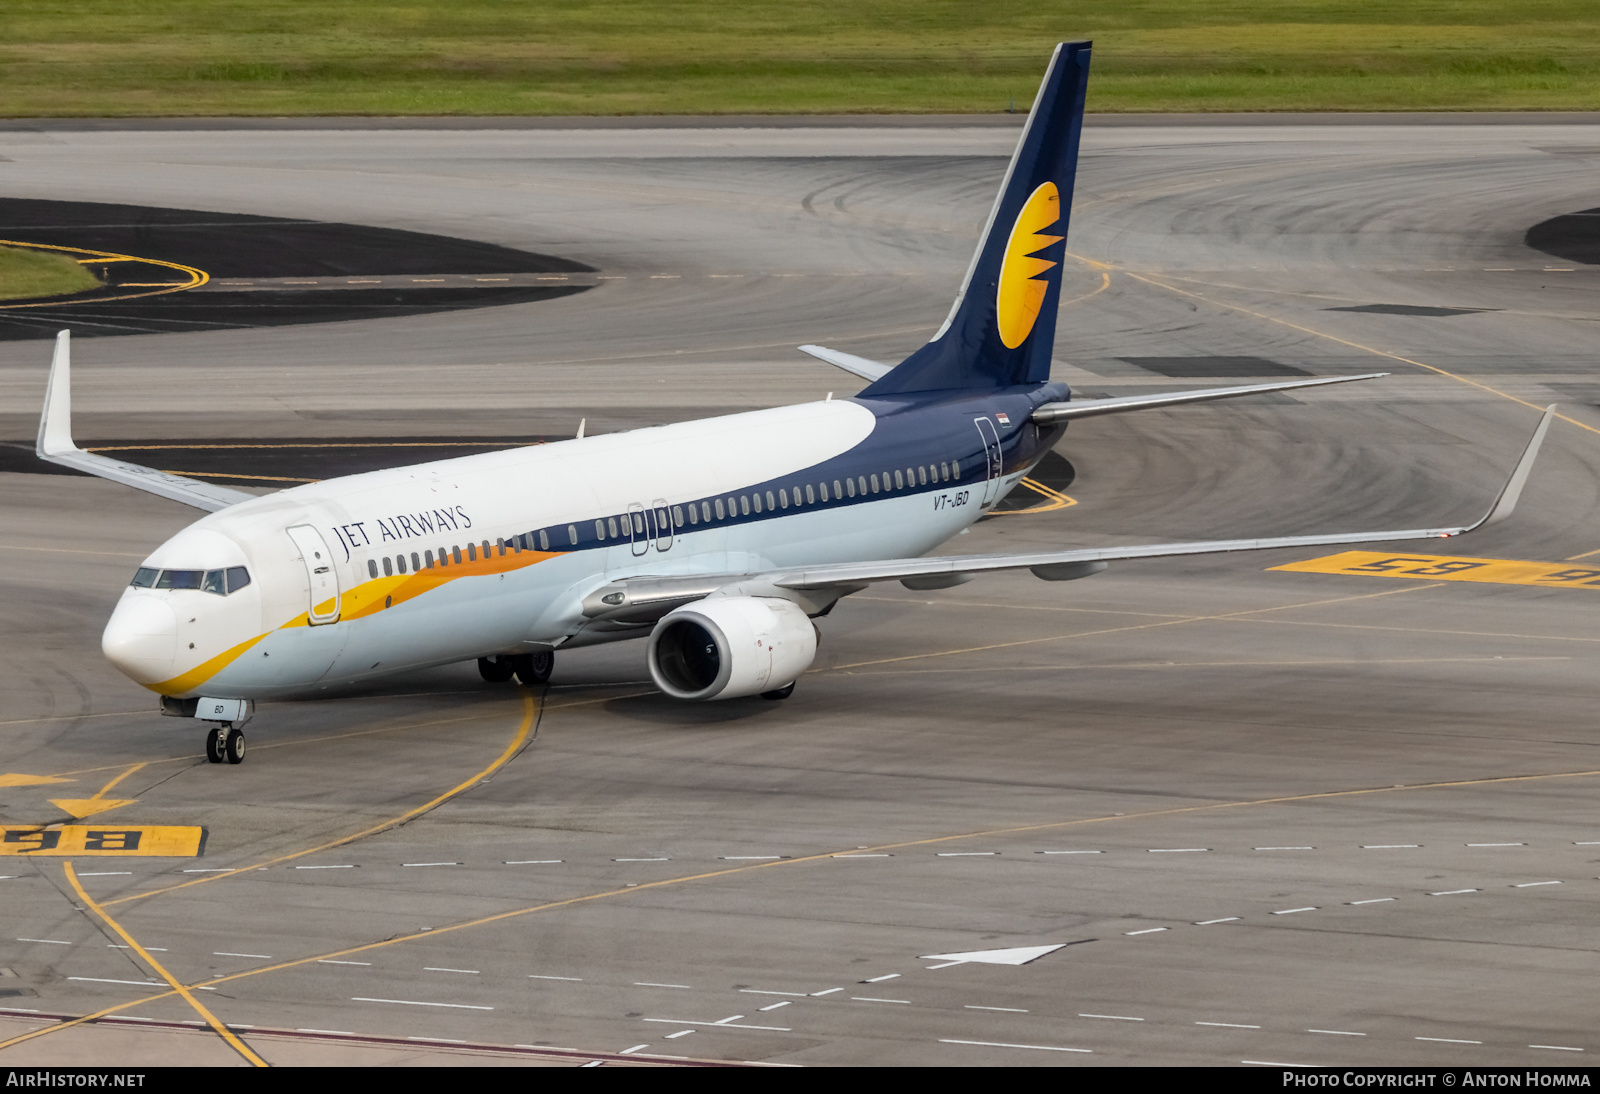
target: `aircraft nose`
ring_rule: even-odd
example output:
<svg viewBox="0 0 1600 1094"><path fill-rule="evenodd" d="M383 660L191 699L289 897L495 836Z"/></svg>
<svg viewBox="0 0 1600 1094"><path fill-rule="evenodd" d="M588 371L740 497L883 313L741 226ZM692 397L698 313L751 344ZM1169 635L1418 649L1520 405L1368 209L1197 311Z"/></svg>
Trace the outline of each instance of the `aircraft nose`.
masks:
<svg viewBox="0 0 1600 1094"><path fill-rule="evenodd" d="M171 607L163 600L150 596L128 596L118 603L103 633L102 648L107 659L124 674L139 683L147 685L167 680L173 676L177 644L177 619Z"/></svg>

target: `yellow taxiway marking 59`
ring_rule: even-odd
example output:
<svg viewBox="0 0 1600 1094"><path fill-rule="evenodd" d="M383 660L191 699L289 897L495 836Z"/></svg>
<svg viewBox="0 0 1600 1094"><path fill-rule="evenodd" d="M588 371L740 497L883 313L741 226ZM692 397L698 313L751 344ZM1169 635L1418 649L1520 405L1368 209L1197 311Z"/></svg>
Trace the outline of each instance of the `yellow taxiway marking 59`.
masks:
<svg viewBox="0 0 1600 1094"><path fill-rule="evenodd" d="M149 857L195 857L199 855L204 841L204 830L201 826L111 825L68 825L56 827L20 826L0 826L0 856L126 856Z"/></svg>
<svg viewBox="0 0 1600 1094"><path fill-rule="evenodd" d="M1434 581L1449 580L1562 588L1600 590L1600 569L1575 567L1567 563L1492 559L1433 555L1352 551L1270 568L1274 570L1367 576L1395 577Z"/></svg>

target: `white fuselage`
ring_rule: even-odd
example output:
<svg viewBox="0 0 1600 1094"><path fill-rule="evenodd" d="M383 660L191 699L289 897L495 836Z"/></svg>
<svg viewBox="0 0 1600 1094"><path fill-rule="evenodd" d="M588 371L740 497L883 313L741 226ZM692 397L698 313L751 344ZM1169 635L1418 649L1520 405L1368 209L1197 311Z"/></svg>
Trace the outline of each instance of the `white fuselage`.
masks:
<svg viewBox="0 0 1600 1094"><path fill-rule="evenodd" d="M259 699L290 696L423 666L629 635L585 635L584 598L607 583L637 575L748 574L800 565L919 556L973 522L1019 478L960 461L971 452L918 453L915 466L903 459L905 480L933 471L934 485L888 487L903 474L869 453L877 416L859 401L833 400L510 450L318 482L233 506L200 520L159 547L143 565L150 571L248 570L249 584L224 596L197 588L129 587L107 626L102 645L111 661L138 682L165 695ZM862 467L841 472L840 457L861 452ZM966 427L972 439L981 466L984 430Z"/></svg>

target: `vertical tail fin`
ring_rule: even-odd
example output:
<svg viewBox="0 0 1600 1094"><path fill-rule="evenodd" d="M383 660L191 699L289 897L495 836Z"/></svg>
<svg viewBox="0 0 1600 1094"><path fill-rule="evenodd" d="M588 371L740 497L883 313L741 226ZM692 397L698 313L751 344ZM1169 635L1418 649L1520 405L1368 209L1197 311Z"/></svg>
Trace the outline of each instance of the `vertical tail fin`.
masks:
<svg viewBox="0 0 1600 1094"><path fill-rule="evenodd" d="M992 388L1048 381L1060 291L1060 277L1080 141L1091 43L1074 41L1057 47L965 280L949 316L932 340L860 394L873 395L944 389Z"/></svg>

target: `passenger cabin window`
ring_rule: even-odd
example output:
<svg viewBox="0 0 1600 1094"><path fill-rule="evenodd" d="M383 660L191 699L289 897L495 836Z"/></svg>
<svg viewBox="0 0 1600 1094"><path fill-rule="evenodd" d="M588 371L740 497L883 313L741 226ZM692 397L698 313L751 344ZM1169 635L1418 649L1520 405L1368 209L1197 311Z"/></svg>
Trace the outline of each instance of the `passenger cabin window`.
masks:
<svg viewBox="0 0 1600 1094"><path fill-rule="evenodd" d="M619 535L616 519L615 517L607 518L607 526L610 536L614 538Z"/></svg>
<svg viewBox="0 0 1600 1094"><path fill-rule="evenodd" d="M715 500L715 509L716 517L719 521L725 519L725 513L723 500L720 497Z"/></svg>
<svg viewBox="0 0 1600 1094"><path fill-rule="evenodd" d="M874 494L879 492L879 476L875 473L870 476L871 490Z"/></svg>
<svg viewBox="0 0 1600 1094"><path fill-rule="evenodd" d="M422 569L422 565L418 555L416 552L412 552L410 557L411 561L412 572L414 573Z"/></svg>
<svg viewBox="0 0 1600 1094"><path fill-rule="evenodd" d="M462 555L460 547L457 545L452 547L451 551L453 563L458 565L462 563Z"/></svg>
<svg viewBox="0 0 1600 1094"><path fill-rule="evenodd" d="M403 575L407 572L405 556L402 554L395 557L395 564L397 573Z"/></svg>
<svg viewBox="0 0 1600 1094"><path fill-rule="evenodd" d="M575 547L578 543L578 533L575 525L569 525L568 530L570 544Z"/></svg>
<svg viewBox="0 0 1600 1094"><path fill-rule="evenodd" d="M815 496L812 485L808 483L805 488L805 495L807 504L815 504ZM826 488L824 485L823 490L823 497L826 501Z"/></svg>
<svg viewBox="0 0 1600 1094"><path fill-rule="evenodd" d="M393 568L391 559L387 556L382 559L382 565L385 576L393 576Z"/></svg>
<svg viewBox="0 0 1600 1094"><path fill-rule="evenodd" d="M545 530L541 530L538 532L540 549L544 551L549 551L549 538Z"/></svg>
<svg viewBox="0 0 1600 1094"><path fill-rule="evenodd" d="M752 505L754 512L758 514L762 512L762 502L760 493L758 491L753 497Z"/></svg>
<svg viewBox="0 0 1600 1094"><path fill-rule="evenodd" d="M751 508L750 502L748 496L742 495L739 498L741 515L749 515Z"/></svg>

